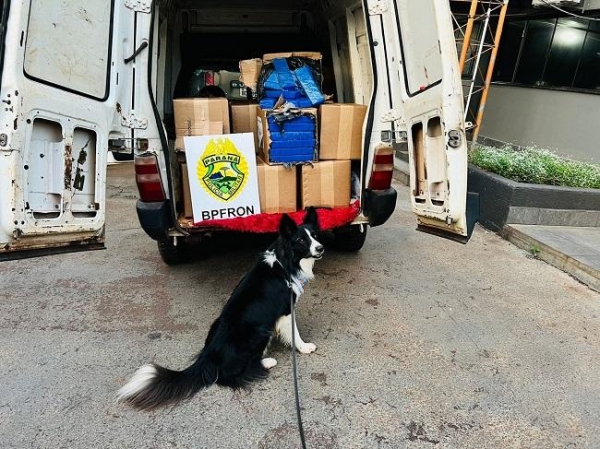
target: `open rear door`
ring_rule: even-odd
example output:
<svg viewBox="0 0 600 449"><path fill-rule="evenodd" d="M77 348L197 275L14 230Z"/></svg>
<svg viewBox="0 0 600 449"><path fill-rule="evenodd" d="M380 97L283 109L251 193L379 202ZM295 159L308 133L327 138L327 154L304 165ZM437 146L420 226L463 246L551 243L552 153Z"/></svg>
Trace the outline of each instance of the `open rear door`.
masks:
<svg viewBox="0 0 600 449"><path fill-rule="evenodd" d="M467 220L467 143L464 123L462 86L449 2L448 0L389 0L369 2L370 21L376 37L379 32L384 42L385 52L380 57L386 59L388 80L380 79L380 84L387 82L390 94L388 101L391 109L382 121L389 121L395 136L406 137L409 157L410 175L410 192L412 209L418 215L418 229L466 242L470 236L475 221L471 216ZM374 45L376 57L381 50Z"/></svg>
<svg viewBox="0 0 600 449"><path fill-rule="evenodd" d="M61 0L57 2L33 0L25 2L12 0L6 30L6 40L1 90L3 105L0 115L1 132L0 145L0 260L49 252L104 247L106 168L109 141L129 139L131 130L122 124L121 105L131 96L130 75L122 70L123 55L132 51L131 37L133 25L121 0Z"/></svg>

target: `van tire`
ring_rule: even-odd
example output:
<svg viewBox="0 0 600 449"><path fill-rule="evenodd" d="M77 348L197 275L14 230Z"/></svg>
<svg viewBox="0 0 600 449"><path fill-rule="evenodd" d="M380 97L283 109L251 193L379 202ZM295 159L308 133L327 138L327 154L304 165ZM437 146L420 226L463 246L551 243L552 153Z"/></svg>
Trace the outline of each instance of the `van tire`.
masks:
<svg viewBox="0 0 600 449"><path fill-rule="evenodd" d="M179 239L176 246L173 243L172 239L162 239L157 241L159 253L164 263L171 266L185 263L189 260L186 242L182 239Z"/></svg>
<svg viewBox="0 0 600 449"><path fill-rule="evenodd" d="M362 249L366 240L368 226L363 224L361 225L350 225L339 228L333 230L335 241L334 245L336 249L346 252L357 252Z"/></svg>

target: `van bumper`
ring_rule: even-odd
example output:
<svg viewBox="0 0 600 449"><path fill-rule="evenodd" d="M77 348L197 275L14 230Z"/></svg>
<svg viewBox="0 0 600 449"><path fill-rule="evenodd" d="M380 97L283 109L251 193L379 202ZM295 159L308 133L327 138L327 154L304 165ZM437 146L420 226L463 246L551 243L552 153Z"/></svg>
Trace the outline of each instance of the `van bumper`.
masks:
<svg viewBox="0 0 600 449"><path fill-rule="evenodd" d="M147 234L150 237L155 240L163 239L173 224L171 213L170 201L156 202L149 203L138 200L136 204L136 208L140 224L142 228Z"/></svg>
<svg viewBox="0 0 600 449"><path fill-rule="evenodd" d="M396 190L393 187L385 190L366 190L363 196L365 200L364 208L365 212L369 219L369 225L372 227L378 226L384 224L389 218L395 209L397 194Z"/></svg>

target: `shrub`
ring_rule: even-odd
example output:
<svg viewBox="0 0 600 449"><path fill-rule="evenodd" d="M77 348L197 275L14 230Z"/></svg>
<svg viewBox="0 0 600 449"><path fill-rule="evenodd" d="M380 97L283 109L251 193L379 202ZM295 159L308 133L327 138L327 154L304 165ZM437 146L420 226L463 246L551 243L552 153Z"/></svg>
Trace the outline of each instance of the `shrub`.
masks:
<svg viewBox="0 0 600 449"><path fill-rule="evenodd" d="M541 149L531 148L517 149L507 146L499 148L477 145L470 150L469 157L469 162L477 167L515 181L529 183L562 186L600 189L600 165L576 161L561 157L550 151Z"/></svg>

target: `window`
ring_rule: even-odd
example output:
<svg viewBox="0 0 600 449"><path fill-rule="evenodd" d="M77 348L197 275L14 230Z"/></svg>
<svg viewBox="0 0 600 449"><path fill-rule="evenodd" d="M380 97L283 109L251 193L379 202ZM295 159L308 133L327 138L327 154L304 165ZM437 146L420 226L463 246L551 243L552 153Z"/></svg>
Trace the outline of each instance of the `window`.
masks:
<svg viewBox="0 0 600 449"><path fill-rule="evenodd" d="M555 31L547 61L543 81L544 85L557 86L559 87L572 85L578 66L582 48L586 35L588 23L585 23L581 28L579 21L572 19L559 19Z"/></svg>
<svg viewBox="0 0 600 449"><path fill-rule="evenodd" d="M527 21L519 21L517 22L511 22L506 24L503 31L500 49L494 69L495 73L495 80L502 81L512 82L514 77L522 41ZM502 51L505 49L515 50L513 51Z"/></svg>
<svg viewBox="0 0 600 449"><path fill-rule="evenodd" d="M39 81L94 98L102 100L108 96L108 89L112 20L112 1L82 0L75 2L63 0L52 2L41 0L32 0L30 12L25 53L24 68L26 75Z"/></svg>
<svg viewBox="0 0 600 449"><path fill-rule="evenodd" d="M515 77L515 82L523 84L539 84L543 77L544 64L552 38L555 23L547 21L531 21L528 25L521 55L520 56Z"/></svg>
<svg viewBox="0 0 600 449"><path fill-rule="evenodd" d="M412 0L405 0L398 5L400 12L399 16L401 33L401 43L404 63L405 79L409 95L415 95L440 82L442 78L442 57L439 46L437 25L435 14L434 0L420 0L416 2Z"/></svg>
<svg viewBox="0 0 600 449"><path fill-rule="evenodd" d="M498 81L530 86L539 86L576 89L600 89L600 24L584 19L575 19L570 18L548 19L510 22L506 24L494 72L494 81Z"/></svg>
<svg viewBox="0 0 600 449"><path fill-rule="evenodd" d="M580 64L578 68L574 83L574 88L587 89L596 89L600 90L600 22L592 22L585 39L581 52Z"/></svg>

